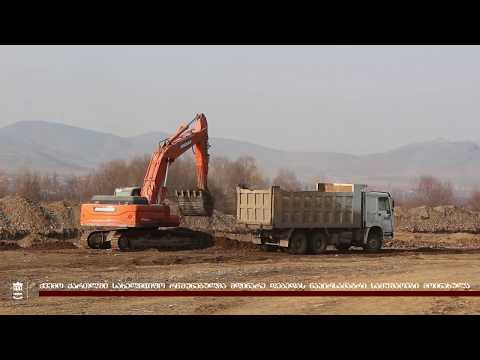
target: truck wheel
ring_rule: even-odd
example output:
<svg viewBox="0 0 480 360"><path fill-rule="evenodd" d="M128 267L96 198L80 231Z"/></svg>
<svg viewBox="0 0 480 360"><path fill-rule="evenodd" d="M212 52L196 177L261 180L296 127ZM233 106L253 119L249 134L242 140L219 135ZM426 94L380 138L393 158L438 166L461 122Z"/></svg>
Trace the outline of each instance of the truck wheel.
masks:
<svg viewBox="0 0 480 360"><path fill-rule="evenodd" d="M311 249L314 254L319 254L324 253L328 245L328 239L326 235L324 233L320 232L315 232L311 237L310 239Z"/></svg>
<svg viewBox="0 0 480 360"><path fill-rule="evenodd" d="M304 254L307 252L308 248L308 242L306 234L303 232L294 232L291 237L289 243L289 248L288 246L289 253L294 254Z"/></svg>
<svg viewBox="0 0 480 360"><path fill-rule="evenodd" d="M383 240L381 236L376 232L371 232L373 233L369 233L368 238L366 244L363 245L364 250L373 252L378 251L382 248L383 244Z"/></svg>

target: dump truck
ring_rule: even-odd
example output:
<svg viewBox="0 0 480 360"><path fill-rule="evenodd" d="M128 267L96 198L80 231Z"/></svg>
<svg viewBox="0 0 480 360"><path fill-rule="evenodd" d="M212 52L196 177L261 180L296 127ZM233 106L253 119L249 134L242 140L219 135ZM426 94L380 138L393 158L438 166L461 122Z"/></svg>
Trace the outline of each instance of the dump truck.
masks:
<svg viewBox="0 0 480 360"><path fill-rule="evenodd" d="M385 239L393 239L394 233L394 201L390 193L378 191L367 191L367 185L356 184L318 183L315 191L286 191L277 186L262 190L253 190L243 186L237 186L237 222L251 232L254 243L264 245L268 248L277 247L287 248L291 254L323 253L330 244L341 250L346 250L353 246L362 248L368 251L377 251L382 248Z"/></svg>

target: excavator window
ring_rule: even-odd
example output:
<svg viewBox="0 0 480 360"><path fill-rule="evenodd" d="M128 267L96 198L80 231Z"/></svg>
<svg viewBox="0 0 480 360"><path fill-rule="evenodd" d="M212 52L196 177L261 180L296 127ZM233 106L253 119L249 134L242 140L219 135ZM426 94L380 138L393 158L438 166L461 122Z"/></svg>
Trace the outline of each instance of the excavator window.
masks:
<svg viewBox="0 0 480 360"><path fill-rule="evenodd" d="M140 191L142 190L138 187L130 187L126 188L119 188L115 189L115 196L140 196Z"/></svg>

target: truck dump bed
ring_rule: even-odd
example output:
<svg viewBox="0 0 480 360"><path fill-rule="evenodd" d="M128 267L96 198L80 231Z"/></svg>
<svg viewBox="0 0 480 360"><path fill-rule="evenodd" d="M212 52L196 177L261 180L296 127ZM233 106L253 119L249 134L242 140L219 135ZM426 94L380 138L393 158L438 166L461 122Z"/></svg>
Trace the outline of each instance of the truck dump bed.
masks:
<svg viewBox="0 0 480 360"><path fill-rule="evenodd" d="M286 191L276 186L263 190L253 190L237 187L237 221L250 227L277 228L318 228L322 227L335 228L360 228L362 224L362 192L367 186L358 184L322 184L317 184L317 191Z"/></svg>

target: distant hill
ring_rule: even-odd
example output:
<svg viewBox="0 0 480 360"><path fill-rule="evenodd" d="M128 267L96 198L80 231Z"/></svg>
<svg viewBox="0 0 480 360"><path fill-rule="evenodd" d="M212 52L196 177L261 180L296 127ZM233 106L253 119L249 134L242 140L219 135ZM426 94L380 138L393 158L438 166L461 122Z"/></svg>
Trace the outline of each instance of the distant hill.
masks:
<svg viewBox="0 0 480 360"><path fill-rule="evenodd" d="M273 177L279 168L289 168L305 181L321 180L363 182L375 185L407 186L414 177L425 174L432 175L451 180L458 186L472 186L480 183L480 146L472 142L453 142L442 139L406 145L387 152L358 156L348 154L327 152L288 152L246 142L220 138L210 138L212 156L224 156L233 159L243 155L249 155L255 157L268 176ZM128 159L135 155L150 154L158 142L168 136L165 132L154 132L132 137L122 137L111 134L45 121L22 121L0 128L0 168L9 171L13 171L23 167L44 171L56 171L60 173L83 173L97 167L100 163L114 159Z"/></svg>
<svg viewBox="0 0 480 360"><path fill-rule="evenodd" d="M81 173L93 169L101 163L113 159L129 158L137 154L151 153L158 139L154 136L165 137L165 133L148 134L136 137L126 138L110 134L57 123L42 121L21 121L0 129L0 168L11 171L19 168L26 167L38 170Z"/></svg>

